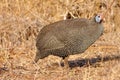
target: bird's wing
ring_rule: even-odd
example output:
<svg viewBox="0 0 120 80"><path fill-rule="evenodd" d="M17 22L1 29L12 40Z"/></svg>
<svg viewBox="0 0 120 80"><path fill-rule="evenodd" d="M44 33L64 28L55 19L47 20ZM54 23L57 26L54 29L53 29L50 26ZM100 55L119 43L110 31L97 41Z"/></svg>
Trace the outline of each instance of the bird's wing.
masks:
<svg viewBox="0 0 120 80"><path fill-rule="evenodd" d="M44 39L44 43L42 45L42 43L38 45L41 46L40 48L43 50L50 50L62 48L65 46L64 43L63 43L60 41L53 35L54 36L50 36L49 39L47 36L47 39Z"/></svg>

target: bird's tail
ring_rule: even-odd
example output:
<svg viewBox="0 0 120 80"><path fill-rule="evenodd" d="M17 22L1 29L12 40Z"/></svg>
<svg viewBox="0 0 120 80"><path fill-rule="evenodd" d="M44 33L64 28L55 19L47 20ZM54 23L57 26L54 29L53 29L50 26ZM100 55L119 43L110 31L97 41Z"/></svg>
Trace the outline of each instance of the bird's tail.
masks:
<svg viewBox="0 0 120 80"><path fill-rule="evenodd" d="M37 50L36 55L34 61L37 63L39 59L42 59L48 56L49 54L45 51L41 51Z"/></svg>

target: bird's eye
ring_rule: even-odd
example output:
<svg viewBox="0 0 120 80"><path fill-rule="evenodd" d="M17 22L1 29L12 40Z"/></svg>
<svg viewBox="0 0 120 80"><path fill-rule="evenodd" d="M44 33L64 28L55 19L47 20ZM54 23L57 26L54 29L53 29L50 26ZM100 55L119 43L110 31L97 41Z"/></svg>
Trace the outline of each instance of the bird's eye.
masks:
<svg viewBox="0 0 120 80"><path fill-rule="evenodd" d="M101 22L101 17L102 16L98 15L95 17L95 21L99 23Z"/></svg>

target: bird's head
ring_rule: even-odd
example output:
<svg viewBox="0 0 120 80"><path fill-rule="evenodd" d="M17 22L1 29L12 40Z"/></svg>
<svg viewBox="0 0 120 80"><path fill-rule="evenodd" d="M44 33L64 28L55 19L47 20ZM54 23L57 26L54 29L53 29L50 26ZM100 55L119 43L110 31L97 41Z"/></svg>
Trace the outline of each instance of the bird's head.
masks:
<svg viewBox="0 0 120 80"><path fill-rule="evenodd" d="M95 17L95 22L100 23L102 23L104 19L102 15L103 14L97 14Z"/></svg>

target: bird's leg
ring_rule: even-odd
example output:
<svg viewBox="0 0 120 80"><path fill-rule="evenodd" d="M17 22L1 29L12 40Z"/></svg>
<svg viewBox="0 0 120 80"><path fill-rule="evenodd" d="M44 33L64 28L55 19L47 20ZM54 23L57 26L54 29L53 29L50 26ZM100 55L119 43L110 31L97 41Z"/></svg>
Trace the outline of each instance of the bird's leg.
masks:
<svg viewBox="0 0 120 80"><path fill-rule="evenodd" d="M64 68L68 69L69 67L68 59L69 57L68 55L66 58L65 56L64 63Z"/></svg>
<svg viewBox="0 0 120 80"><path fill-rule="evenodd" d="M58 62L59 67L62 67L63 66L62 62L63 64L63 59L61 58L60 62Z"/></svg>

